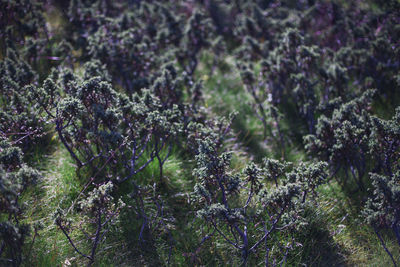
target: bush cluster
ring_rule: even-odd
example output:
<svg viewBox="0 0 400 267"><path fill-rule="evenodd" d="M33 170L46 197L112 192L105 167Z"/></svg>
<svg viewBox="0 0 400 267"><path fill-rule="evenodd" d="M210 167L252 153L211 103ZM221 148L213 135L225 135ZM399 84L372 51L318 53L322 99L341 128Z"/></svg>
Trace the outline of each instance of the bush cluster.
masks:
<svg viewBox="0 0 400 267"><path fill-rule="evenodd" d="M99 250L108 241L107 237L122 227L122 218L133 216L136 220L129 226L136 231L135 248L142 259L150 247L166 255L164 265L178 265L176 247L182 247L181 228L183 223L192 224L194 243L183 254L185 264L203 265L206 255L231 256L230 263L246 265L261 264L268 266L288 263L293 257L292 252L302 248L298 234L307 226L309 209L318 209L318 192L321 185L328 186L336 180L342 188L365 197L355 205L361 209L358 215L375 233L395 266L400 261L386 245L382 233L388 233L400 245L400 98L400 5L398 1L356 1L351 5L344 1L242 0L172 1L108 0L88 1L84 0L48 1L1 0L0 8L0 265L20 266L29 262L35 239L42 230L40 225L27 223L24 205L19 201L40 179L39 166L31 166L32 150L55 145L46 136L51 135L63 146L76 166L76 174L83 188L67 208L63 203L53 212L54 224L75 252L90 265L97 263ZM207 105L207 94L214 94L213 88L205 88L208 79L217 79L229 75L235 76L252 112L250 119L259 123L258 145L270 150L258 160L248 156L246 164L236 164L243 145L235 122L237 113L225 117L216 115ZM165 169L170 157L190 159L186 179L193 186L189 189L172 187ZM185 204L190 220L175 217L173 195L187 195ZM58 9L62 25L56 26L49 14ZM305 151L302 160L291 157L293 151ZM157 173L150 177L148 168L157 168ZM205 248L209 243L218 244L209 250ZM204 57L208 54L212 56L211 63ZM81 216L79 223L72 214Z"/></svg>

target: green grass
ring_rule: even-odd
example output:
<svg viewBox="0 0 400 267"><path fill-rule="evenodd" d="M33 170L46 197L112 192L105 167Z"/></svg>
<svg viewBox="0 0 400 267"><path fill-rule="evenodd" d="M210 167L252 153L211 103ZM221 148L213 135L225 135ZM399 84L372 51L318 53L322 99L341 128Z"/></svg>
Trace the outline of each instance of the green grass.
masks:
<svg viewBox="0 0 400 267"><path fill-rule="evenodd" d="M365 195L351 193L354 186L351 181L343 188L334 181L319 188L319 197L316 204L318 208L307 213L308 227L298 236L302 248L296 248L288 261L288 266L297 266L303 264L314 266L391 266L392 262L384 250L379 240L370 226L365 224L360 214ZM226 116L233 111L240 112L233 124L233 129L242 146L235 150L235 155L232 162L234 168L239 169L252 159L258 161L264 157L280 158L279 148L267 145L263 142L261 122L254 116L253 111L248 103L252 98L245 90L240 80L239 73L231 59L227 58L224 62L224 72L217 70L213 76L208 77L210 56L206 51L202 58L203 65L199 65L198 77L203 78L205 87L205 103L212 115ZM287 138L286 141L285 160L295 162L308 160L300 137L291 135L290 127L304 127L301 120L289 112L286 116L282 113L281 128ZM399 259L400 252L392 234L383 232L386 245L395 258ZM378 110L384 110L378 101L374 108L385 118L389 118L393 112L383 113ZM229 261L222 261L226 265ZM209 253L213 253L211 247Z"/></svg>
<svg viewBox="0 0 400 267"><path fill-rule="evenodd" d="M303 141L301 137L292 135L291 127L300 128L304 128L303 121L298 119L297 115L292 116L281 114L280 124L281 130L285 138L285 150L279 144L279 135L273 118L267 117L268 127L267 132L270 133L264 140L262 122L254 115L254 111L250 104L253 102L252 97L245 89L240 77L239 71L235 66L233 57L227 57L220 62L220 67L216 68L213 75L209 76L210 63L212 56L209 52L205 51L201 57L202 64L199 65L199 70L195 73L199 79L203 79L204 85L204 93L205 105L209 110L210 117L216 116L227 116L234 111L239 113L234 119L232 127L238 141L241 145L241 150L248 152L250 159L260 162L262 158L267 157L284 159L288 161L296 161L305 159L305 154L302 150L303 146ZM287 119L292 117L296 119Z"/></svg>
<svg viewBox="0 0 400 267"><path fill-rule="evenodd" d="M210 117L217 115L220 116L227 116L233 112L239 112L235 118L232 126L238 140L246 151L249 151L256 161L260 161L264 156L272 153L270 147L263 141L263 130L262 123L254 116L254 112L250 104L252 100L251 96L244 88L240 78L239 71L234 65L233 58L226 58L220 64L224 65L225 71L221 71L218 67L210 78L209 73L209 66L212 55L205 51L202 56L202 64L199 65L199 69L196 74L204 83L204 93L205 107L209 108Z"/></svg>
<svg viewBox="0 0 400 267"><path fill-rule="evenodd" d="M346 265L355 266L391 266L392 262L381 245L379 240L370 226L366 225L360 215L360 209L354 204L352 199L344 193L340 186L334 181L329 184L325 185L320 188L320 198L318 201L320 209L324 210L326 218L327 227L330 231L331 235L338 247L340 247L341 254L345 255ZM395 244L394 237L388 233L383 235L387 246L395 258L400 258L400 253L398 250L397 244Z"/></svg>
<svg viewBox="0 0 400 267"><path fill-rule="evenodd" d="M138 235L142 223L131 209L125 209L118 225L111 230L106 241L99 249L95 266L145 265L149 266L162 265L167 262L169 257L173 266L186 266L194 263L205 266L240 266L240 255L228 245L217 238L204 244L197 254L191 254L198 249L198 245L206 230L199 219L193 220L195 216L190 199L195 182L191 173L195 165L194 161L174 147L170 156L164 166L164 183L160 185L159 168L157 160L148 165L144 170L133 178L141 185L155 186L154 194L159 195L164 202L167 229L172 233L173 239L171 255L169 255L171 240L166 229L150 233L151 241L139 247ZM297 266L304 263L313 266L390 266L391 262L371 228L363 223L354 198L334 181L319 188L318 209L308 211L306 219L308 224L298 236L301 246L297 247L288 260L288 266ZM74 251L63 234L54 224L51 215L58 207L67 208L74 201L85 183L83 177L79 178L76 173L76 167L65 148L54 139L50 145L30 153L28 162L42 170L43 178L36 186L25 193L22 199L28 209L24 222L31 223L41 222L44 226L37 236L32 250L25 261L23 266L60 266L67 263L73 266L82 266L86 261ZM226 115L232 111L239 110L239 115L233 127L241 146L228 147L234 151L232 167L237 170L241 169L252 159L259 159L265 156L277 157L278 153L263 142L261 125L252 114L252 110L244 100L248 98L241 85L238 77L230 73L226 74L219 73L205 81L206 91L206 100L210 114ZM301 145L296 141L288 142L286 159L295 162L306 158ZM129 180L119 187L116 196L121 196L128 205L135 205L128 196L132 189ZM383 233L387 246L397 258L400 256L393 238L389 233ZM83 240L82 235L76 231L71 234L75 240ZM72 209L70 216L76 224L80 219ZM290 122L284 120L282 126L283 131L288 131ZM88 245L84 242L77 242L78 246L86 251ZM31 236L27 243L26 252L30 250ZM150 206L148 210L156 211L156 206Z"/></svg>
<svg viewBox="0 0 400 267"><path fill-rule="evenodd" d="M42 171L43 178L36 186L25 193L23 197L27 207L24 222L32 224L40 223L44 226L38 233L34 243L32 251L30 251L33 235L30 238L26 243L28 244L25 249L27 257L24 261L24 266L58 266L71 264L71 266L80 266L85 265L87 260L76 253L62 232L54 223L54 219L52 215L58 208L62 208L64 211L69 210L68 218L72 220L74 226L83 220L75 208L69 209L80 193L86 182L85 177L78 177L75 166L72 159L66 149L60 143L54 142L47 151L41 155L35 153L31 162L36 162L36 166ZM119 227L113 227L108 235L107 241L99 246L95 261L96 266L111 266L118 265L126 258L122 256L127 253L121 238ZM89 245L81 232L75 228L70 234L78 248L84 252L89 251ZM86 222L82 223L82 228L92 227Z"/></svg>
<svg viewBox="0 0 400 267"><path fill-rule="evenodd" d="M35 155L33 161L37 163L36 167L40 169L43 176L42 180L33 188L26 192L22 199L27 205L25 222L30 223L42 223L43 229L39 231L39 235L36 237L34 245L29 258L24 261L25 266L52 266L59 265L74 254L65 237L60 230L58 231L51 215L60 206L65 208L77 195L80 189L80 181L76 178L75 166L73 165L68 153L60 144L54 142L53 146L44 155ZM27 243L31 243L31 239Z"/></svg>
<svg viewBox="0 0 400 267"><path fill-rule="evenodd" d="M129 196L133 186L128 181L119 186L116 197L120 196L129 205L123 212L118 225L111 230L106 241L99 249L95 266L148 266L165 265L169 257L173 266L184 266L193 265L192 259L200 241L207 229L202 227L202 220L196 219L194 209L190 200L195 182L191 172L195 166L194 160L181 153L176 146L164 166L164 183L160 185L159 168L157 160L148 165L142 172L132 178L140 185L154 186L154 194L164 201L167 228L172 234L174 240L170 257L170 241L168 233L165 229L150 233L151 241L139 247L138 236L142 223L129 206L135 204ZM359 212L363 196L353 196L333 181L319 189L318 209L307 211L307 226L298 236L301 246L295 249L288 262L289 267L304 264L315 266L391 266L391 261L371 228L363 222ZM35 146L35 150L28 153L28 162L42 171L43 179L34 187L25 192L21 199L26 209L24 222L31 224L41 222L43 226L35 240L34 246L30 252L31 237L27 241L24 266L59 266L63 265L82 266L87 262L74 251L61 231L54 225L52 215L58 207L68 208L78 195L85 183L85 173L81 178L76 175L76 167L65 148L56 140L52 140L49 146ZM245 90L232 57L224 58L212 76L210 73L212 54L206 51L202 56L196 76L204 81L204 103L210 118L216 115L225 116L234 111L239 111L233 125L233 131L237 140L233 143L227 143L228 149L234 151L231 168L239 170L252 160L260 162L263 157L282 158L282 150L276 145L277 131L272 125L270 130L275 135L264 140L262 126L250 105L253 97ZM228 245L217 238L206 242L196 255L196 264L204 266L238 266L240 262L240 255ZM281 127L286 139L285 160L296 162L307 159L301 139L291 133L291 127L304 128L303 121L299 120L289 108L289 114L282 114ZM64 22L54 10L47 17L54 31L61 35ZM387 246L396 258L400 257L398 247L392 235L384 231L383 236ZM377 101L374 107L381 117L388 118L392 115L393 110L386 111L383 102ZM79 214L72 209L70 215L75 223L80 221ZM82 235L78 231L70 233L75 240L82 240ZM76 242L84 250L89 246L84 242ZM156 211L156 207L151 205L147 208L152 212Z"/></svg>

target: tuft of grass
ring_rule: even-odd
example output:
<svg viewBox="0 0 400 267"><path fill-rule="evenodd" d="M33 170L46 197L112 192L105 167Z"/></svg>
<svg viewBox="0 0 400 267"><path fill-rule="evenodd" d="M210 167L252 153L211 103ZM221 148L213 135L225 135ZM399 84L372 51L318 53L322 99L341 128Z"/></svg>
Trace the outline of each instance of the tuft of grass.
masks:
<svg viewBox="0 0 400 267"><path fill-rule="evenodd" d="M33 234L27 242L26 254L28 258L24 262L24 266L57 266L63 264L70 256L75 254L62 232L58 230L53 221L52 215L59 206L65 207L79 194L80 182L77 178L75 168L67 151L59 144L52 144L55 145L44 154L40 155L36 154L32 161L37 163L35 167L41 170L43 176L41 181L37 185L26 192L22 198L26 205L26 217L23 222L31 224L41 223L43 228L39 231L31 250L30 250Z"/></svg>
<svg viewBox="0 0 400 267"><path fill-rule="evenodd" d="M212 60L212 55L206 51L202 54L201 63L196 73L203 80L204 88L204 94L205 106L207 107L211 117L220 116L227 116L233 112L238 112L238 114L233 122L232 128L237 135L238 140L254 158L256 161L260 161L265 155L270 153L271 149L267 146L263 139L263 127L261 121L256 117L250 104L252 101L252 97L245 89L240 78L239 71L234 64L233 58L229 57L224 59L220 64L224 65L223 71L219 68L215 69L213 75L209 75L208 62Z"/></svg>
<svg viewBox="0 0 400 267"><path fill-rule="evenodd" d="M332 181L331 183L321 186L319 190L320 197L319 200L319 209L324 211L326 220L325 222L332 238L339 248L339 253L345 255L345 261L346 265L357 266L392 266L391 260L384 250L379 240L371 227L363 222L363 218L359 215L361 207L356 208L351 197L342 190L340 185L336 182ZM383 232L383 236L387 247L392 253L395 258L400 258L400 252L394 238L394 236L387 232Z"/></svg>

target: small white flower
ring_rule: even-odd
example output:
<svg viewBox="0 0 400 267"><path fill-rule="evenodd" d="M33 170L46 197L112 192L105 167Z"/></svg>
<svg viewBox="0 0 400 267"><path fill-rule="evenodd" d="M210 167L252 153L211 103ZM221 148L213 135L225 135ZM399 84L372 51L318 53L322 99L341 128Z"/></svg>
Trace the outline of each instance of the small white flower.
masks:
<svg viewBox="0 0 400 267"><path fill-rule="evenodd" d="M63 266L71 266L71 264L68 258L66 259L65 260L63 264Z"/></svg>

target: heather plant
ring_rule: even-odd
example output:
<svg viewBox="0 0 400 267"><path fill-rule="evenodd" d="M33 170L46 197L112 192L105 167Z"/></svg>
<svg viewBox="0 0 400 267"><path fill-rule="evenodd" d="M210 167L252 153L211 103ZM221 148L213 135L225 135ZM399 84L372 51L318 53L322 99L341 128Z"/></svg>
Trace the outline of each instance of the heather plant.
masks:
<svg viewBox="0 0 400 267"><path fill-rule="evenodd" d="M375 90L368 90L359 97L347 103L343 103L340 107L334 110L331 117L321 116L318 120L316 134L305 136L306 149L310 152L318 156L319 158L328 162L332 170L332 175L335 175L341 168L345 174L344 182L346 185L349 175L349 171L352 178L358 185L361 190L365 189L363 179L368 169L367 160L369 149L368 144L371 131L371 119L367 109L371 104L372 98Z"/></svg>
<svg viewBox="0 0 400 267"><path fill-rule="evenodd" d="M0 1L0 265L24 265L53 266L86 263L90 265L257 265L317 265L398 264L399 226L399 110L398 106L400 17L397 1L370 0L366 1L272 0L143 1L139 0ZM45 176L37 186L34 182L41 176L23 162L43 171ZM314 252L321 243L330 247L321 254ZM54 224L45 217L57 208ZM371 237L370 225L378 238ZM58 246L61 237L67 246ZM59 201L64 192L70 196Z"/></svg>
<svg viewBox="0 0 400 267"><path fill-rule="evenodd" d="M190 77L193 76L198 64L198 54L204 49L210 46L210 40L214 31L213 26L210 19L203 14L199 9L195 9L188 20L186 26L184 30L182 44L182 49L177 51L178 61L182 67Z"/></svg>
<svg viewBox="0 0 400 267"><path fill-rule="evenodd" d="M400 191L399 187L400 173L398 171L390 176L382 175L375 173L370 173L370 177L374 189L373 194L366 203L363 212L366 222L372 226L384 249L390 257L395 267L398 264L399 260L394 258L394 257L387 247L382 237L381 230L384 229L391 229L397 241L398 246L400 246L400 223L399 197Z"/></svg>
<svg viewBox="0 0 400 267"><path fill-rule="evenodd" d="M21 0L9 1L4 0L0 2L0 8L2 15L0 19L0 36L2 36L0 44L1 48L1 54L5 55L8 48L15 48L25 41L25 37L32 37L36 39L43 38L48 38L46 25L41 4L36 1Z"/></svg>
<svg viewBox="0 0 400 267"><path fill-rule="evenodd" d="M24 259L23 249L27 237L30 235L31 225L22 222L25 208L19 200L23 192L36 183L40 179L40 175L38 171L27 166L23 161L23 155L21 149L11 144L8 140L1 138L0 141L0 216L0 264L6 266L19 266Z"/></svg>
<svg viewBox="0 0 400 267"><path fill-rule="evenodd" d="M374 156L376 166L374 171L384 174L388 176L392 176L397 169L397 163L400 157L399 150L400 149L399 136L400 108L396 108L395 113L391 120L387 120L381 119L375 116L371 117L372 130L371 137L369 143L370 153Z"/></svg>
<svg viewBox="0 0 400 267"><path fill-rule="evenodd" d="M279 101L275 95L275 98L265 81L268 81L267 77L267 68L265 62L261 62L261 69L257 75L255 75L251 65L247 65L243 63L238 66L241 71L241 77L247 91L252 97L254 103L250 103L256 116L261 122L263 126L263 137L265 141L268 138L273 138L275 142L279 143L282 157L284 157L285 145L285 141L284 134L281 128L281 115L277 107ZM277 133L273 132L274 128L276 128Z"/></svg>
<svg viewBox="0 0 400 267"><path fill-rule="evenodd" d="M241 174L233 172L229 168L231 157L231 153L219 153L218 148L210 139L199 141L199 150L196 156L197 166L193 173L197 180L194 190L194 197L199 206L197 217L202 219L210 231L201 240L200 245L210 239L218 236L225 242L234 248L241 256L242 265L247 265L250 256L262 252L265 256L265 263L268 267L271 262L279 260L283 263L294 243L290 236L290 229L301 223L301 207L305 202L308 191L314 193L317 186L324 182L327 175L324 169L327 164L319 163L307 165L302 164L291 171L287 171L288 163L282 163L267 159L264 166L260 167L253 163L244 168ZM275 235L282 235L287 237L288 243L273 242ZM277 185L269 189L266 181L275 180ZM281 251L275 254L269 252L277 250ZM261 225L262 230L255 225Z"/></svg>
<svg viewBox="0 0 400 267"><path fill-rule="evenodd" d="M19 56L15 50L8 49L6 58L0 62L0 109L0 135L4 138L10 139L15 144L20 145L25 151L33 143L34 139L44 134L44 127L42 118L39 111L29 102L27 96L29 92L27 85L37 82L37 74L31 69L30 65Z"/></svg>
<svg viewBox="0 0 400 267"><path fill-rule="evenodd" d="M161 67L161 73L155 73L155 77L151 87L151 91L159 98L163 108L170 108L174 105L178 105L182 108L183 104L184 82L184 78L175 68L172 63L168 63ZM196 99L193 99L192 105L196 105ZM188 94L191 94L190 89L189 90Z"/></svg>
<svg viewBox="0 0 400 267"><path fill-rule="evenodd" d="M237 113L232 113L227 117L217 117L213 119L208 120L190 121L185 131L186 136L187 134L187 141L189 150L193 154L197 154L199 146L198 145L198 140L213 140L214 145L218 147L224 145L224 140L230 137L233 138L231 129L233 121Z"/></svg>
<svg viewBox="0 0 400 267"><path fill-rule="evenodd" d="M86 36L92 34L97 30L101 23L104 19L104 10L100 10L100 1L90 1L74 0L69 2L67 16L69 22L66 28L66 36L67 40L73 44L76 48L80 48L85 49L88 43Z"/></svg>
<svg viewBox="0 0 400 267"><path fill-rule="evenodd" d="M268 55L268 51L279 45L279 38L286 28L292 28L299 24L300 13L295 9L288 9L283 3L267 3L243 1L237 1L232 4L232 10L236 19L237 23L234 24L233 33L239 43L246 44L249 44L239 49L241 56L247 57L246 53L254 59L260 59L260 56L264 56Z"/></svg>
<svg viewBox="0 0 400 267"><path fill-rule="evenodd" d="M126 91L132 93L148 85L147 75L155 63L153 59L154 48L151 42L139 29L129 29L124 31L113 25L100 27L88 40L89 44L88 55L99 60L107 66L111 73L114 79L118 79L116 82L124 87Z"/></svg>
<svg viewBox="0 0 400 267"><path fill-rule="evenodd" d="M179 46L181 40L183 35L183 30L181 25L183 21L183 16L176 11L176 7L172 4L167 2L163 3L159 2L155 2L151 4L148 4L142 1L139 12L143 14L143 20L141 21L142 25L146 25L146 30L148 35L155 39L156 43L159 48L164 49L170 47L171 45L175 46Z"/></svg>
<svg viewBox="0 0 400 267"><path fill-rule="evenodd" d="M120 16L113 15L110 17L100 10L102 19L94 19L99 16L94 10L99 9L98 5L86 7L89 13L94 13L91 16L97 25L92 27L87 27L81 30L90 30L90 34L87 40L83 40L87 45L83 46L84 52L82 56L86 58L94 58L99 60L106 65L113 78L113 82L121 86L130 94L150 85L152 73L156 70L156 67L164 63L164 56L167 54L166 47L173 50L174 46L179 45L182 34L182 30L179 23L180 18L172 14L168 5L160 3L156 4L149 4L142 2L131 12L127 12Z"/></svg>
<svg viewBox="0 0 400 267"><path fill-rule="evenodd" d="M400 155L399 130L400 109L397 107L395 116L390 120L384 120L374 117L372 119L372 135L370 141L371 154L373 155L376 167L369 175L373 186L373 192L366 202L363 212L365 219L373 228L385 250L391 258L395 266L398 261L392 255L386 246L380 232L383 229L391 229L397 239L397 243L400 247L400 216L399 203L400 199L399 182L400 181L399 162Z"/></svg>
<svg viewBox="0 0 400 267"><path fill-rule="evenodd" d="M100 172L105 173L105 177L114 177L121 182L126 181L145 167L156 158L160 161L160 174L162 174L162 166L165 160L160 158L160 151L166 148L168 139L179 131L180 111L174 106L169 109L163 109L159 99L148 90L144 90L139 94L135 94L130 100L125 94L114 91L109 83L101 80L100 76L95 77L82 81L71 73L67 71L60 79L62 83L58 84L50 77L46 79L42 88L32 88L32 97L43 109L47 114L49 118L53 122L59 138L79 167L88 166L93 174ZM141 160L146 155L150 156L146 159ZM61 93L66 95L62 98Z"/></svg>
<svg viewBox="0 0 400 267"><path fill-rule="evenodd" d="M313 46L307 46L304 41L304 38L297 29L289 29L283 33L280 45L273 50L266 61L262 62L263 66L263 71L264 81L267 81L264 88L270 96L272 103L276 106L294 103L298 113L308 125L308 132L311 133L314 131L315 123L315 111L317 104L317 84L319 80L317 66L320 65L320 54L317 47Z"/></svg>
<svg viewBox="0 0 400 267"><path fill-rule="evenodd" d="M0 8L2 14L0 24L0 36L2 37L0 43L0 54L5 58L8 54L10 49L15 50L19 57L29 63L36 72L40 75L47 75L49 70L48 66L54 66L60 63L66 59L71 60L70 56L72 51L72 46L57 34L47 22L45 12L45 5L40 1L33 0L33 1L18 0L14 1L1 1Z"/></svg>
<svg viewBox="0 0 400 267"><path fill-rule="evenodd" d="M342 92L341 96L346 98L345 89L346 81L352 81L352 87L357 88L368 87L376 89L392 96L395 85L394 75L398 68L398 63L392 60L398 57L399 50L397 44L399 36L398 33L399 29L395 26L398 19L398 12L394 9L384 8L382 12L374 12L368 9L364 9L361 5L353 5L347 8L332 2L333 3L318 3L311 8L302 19L300 28L310 33L310 37L315 44L334 50L330 60L333 66L326 68L325 73L330 76L339 76L337 82L333 84ZM391 103L390 96L387 100ZM326 14L329 14L328 20Z"/></svg>
<svg viewBox="0 0 400 267"><path fill-rule="evenodd" d="M253 98L254 113L263 123L264 139L269 127L268 118L275 114L293 115L293 107L307 125L308 133L314 134L318 116L330 112L323 109L333 98L340 97L347 102L366 88L376 88L394 98L395 73L399 66L392 60L398 56L396 29L390 34L386 32L387 27L394 24L395 12L387 11L389 18L377 23L372 14L356 6L347 9L334 3L317 3L310 8L300 20L298 12L309 5L305 3L303 7L282 3L278 5L270 4L265 6L254 3L242 6L244 14L248 14L237 24L236 31L242 43L236 50L236 57L241 60L238 65L244 85ZM275 107L278 112L267 113L268 106ZM331 21L324 19L325 13L333 16ZM275 19L269 19L266 14L271 14ZM303 130L295 134L306 135ZM330 40L329 43L321 43L321 40ZM274 124L279 127L279 123L275 120ZM385 34L391 38L382 38ZM288 7L295 9L289 12ZM279 29L272 25L280 25ZM279 143L284 143L281 137ZM287 18L291 13L291 19Z"/></svg>
<svg viewBox="0 0 400 267"><path fill-rule="evenodd" d="M95 262L97 253L100 246L105 240L112 226L116 224L121 210L125 205L121 200L115 201L112 195L113 186L113 182L107 182L96 187L87 194L87 197L78 202L81 212L80 211L82 221L76 225L66 216L62 210L58 210L55 214L55 223L61 230L75 251L83 257L87 258L88 262L87 266L92 266ZM71 232L78 229L81 231L89 244L87 253L82 248L78 248L77 241L71 238Z"/></svg>
<svg viewBox="0 0 400 267"><path fill-rule="evenodd" d="M319 114L317 108L320 101L324 102L324 98L320 98L322 86L328 86L324 78L321 74L320 67L322 63L321 53L316 46L306 45L304 38L297 29L287 29L281 36L280 41L278 46L270 52L266 59L260 61L256 64L252 63L239 63L238 67L241 72L241 78L246 89L252 97L254 113L262 122L264 140L268 137L274 137L274 143L279 143L283 158L287 143L291 141L285 140L287 136L282 129L282 117L292 116L294 110L296 115L301 118L307 126L306 129L296 129L294 134L303 135L307 132L312 134L315 131L316 119ZM250 47L249 50L256 51ZM243 46L248 46L248 44L243 44Z"/></svg>

